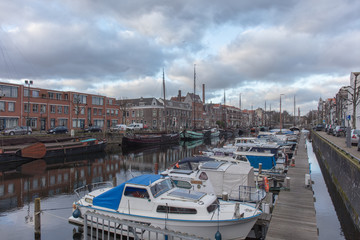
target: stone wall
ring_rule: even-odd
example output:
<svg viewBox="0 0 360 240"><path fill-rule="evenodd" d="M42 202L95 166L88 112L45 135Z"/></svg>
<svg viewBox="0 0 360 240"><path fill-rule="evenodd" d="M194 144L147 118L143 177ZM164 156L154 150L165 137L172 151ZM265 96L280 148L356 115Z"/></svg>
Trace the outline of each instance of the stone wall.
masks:
<svg viewBox="0 0 360 240"><path fill-rule="evenodd" d="M314 151L320 164L325 167L331 179L343 201L345 206L359 232L360 230L360 165L358 160L353 158L344 151L331 143L314 132L312 132L313 146Z"/></svg>

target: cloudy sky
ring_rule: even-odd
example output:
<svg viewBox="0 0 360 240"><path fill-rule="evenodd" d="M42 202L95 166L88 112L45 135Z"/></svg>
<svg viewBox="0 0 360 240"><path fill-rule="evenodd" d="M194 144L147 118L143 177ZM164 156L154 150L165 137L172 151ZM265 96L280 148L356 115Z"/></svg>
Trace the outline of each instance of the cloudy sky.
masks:
<svg viewBox="0 0 360 240"><path fill-rule="evenodd" d="M164 68L166 83L166 97L176 96L180 89L184 95L188 92L193 92L194 64L196 65L196 92L202 96L202 83L206 89L206 102L220 103L224 101L224 90L226 94L226 104L238 107L241 94L241 108L246 109L264 107L266 101L268 109L279 110L280 94L284 94L282 100L283 108L292 114L294 97L302 115L317 107L318 99L334 97L341 86L349 85L350 73L360 70L360 0L243 0L103 0L12 0L0 2L0 81L23 84L25 79L34 80L34 87L94 93L118 98L162 97L162 72Z"/></svg>

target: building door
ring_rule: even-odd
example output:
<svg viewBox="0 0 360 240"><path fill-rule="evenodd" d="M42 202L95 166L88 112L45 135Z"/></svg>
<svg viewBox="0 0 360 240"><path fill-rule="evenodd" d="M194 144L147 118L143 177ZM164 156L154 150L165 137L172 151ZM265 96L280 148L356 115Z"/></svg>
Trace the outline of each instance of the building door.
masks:
<svg viewBox="0 0 360 240"><path fill-rule="evenodd" d="M92 126L93 125L92 121L91 112L92 108L88 108L87 111L88 111L87 116L88 126Z"/></svg>
<svg viewBox="0 0 360 240"><path fill-rule="evenodd" d="M45 131L46 129L46 118L41 118L40 121L40 131Z"/></svg>

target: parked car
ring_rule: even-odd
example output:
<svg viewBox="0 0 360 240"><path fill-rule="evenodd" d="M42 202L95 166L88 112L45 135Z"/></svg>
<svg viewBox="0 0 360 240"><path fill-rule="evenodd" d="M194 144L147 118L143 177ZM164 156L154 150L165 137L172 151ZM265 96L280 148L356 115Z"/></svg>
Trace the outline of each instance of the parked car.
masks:
<svg viewBox="0 0 360 240"><path fill-rule="evenodd" d="M9 128L4 129L2 133L5 135L19 135L32 134L32 130L30 126L29 127L27 126L15 126L17 127Z"/></svg>
<svg viewBox="0 0 360 240"><path fill-rule="evenodd" d="M346 130L347 129L343 126L336 126L334 130L333 131L333 136L337 136L337 137L341 136L345 136Z"/></svg>
<svg viewBox="0 0 360 240"><path fill-rule="evenodd" d="M351 136L350 134L351 138L351 144L354 145L358 144L360 131L359 129L352 129L351 132Z"/></svg>
<svg viewBox="0 0 360 240"><path fill-rule="evenodd" d="M316 131L322 131L324 129L324 125L322 124L317 124L315 128Z"/></svg>
<svg viewBox="0 0 360 240"><path fill-rule="evenodd" d="M95 126L91 126L84 129L85 134L86 133L93 132L102 132L102 128Z"/></svg>
<svg viewBox="0 0 360 240"><path fill-rule="evenodd" d="M119 131L125 131L127 128L128 127L124 124L118 124L110 128L110 131L114 131L112 132Z"/></svg>
<svg viewBox="0 0 360 240"><path fill-rule="evenodd" d="M144 125L141 123L133 123L129 125L128 124L127 129L134 130L140 130L144 128Z"/></svg>
<svg viewBox="0 0 360 240"><path fill-rule="evenodd" d="M327 132L327 134L332 135L333 134L334 126L334 125L329 124Z"/></svg>
<svg viewBox="0 0 360 240"><path fill-rule="evenodd" d="M64 126L58 126L53 128L52 128L48 130L47 131L48 134L61 134L68 133L68 128Z"/></svg>

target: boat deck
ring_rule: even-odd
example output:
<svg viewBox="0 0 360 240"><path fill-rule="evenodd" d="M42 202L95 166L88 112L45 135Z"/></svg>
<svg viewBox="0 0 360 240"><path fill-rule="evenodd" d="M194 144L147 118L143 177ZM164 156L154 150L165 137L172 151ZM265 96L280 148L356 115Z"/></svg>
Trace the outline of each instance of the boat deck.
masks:
<svg viewBox="0 0 360 240"><path fill-rule="evenodd" d="M292 240L303 239L305 240L318 239L318 233L316 219L316 214L314 205L314 201L312 189L305 186L305 174L309 174L309 165L307 151L305 147L305 140L304 135L301 135L298 146L297 153L295 156L295 167L290 167L287 176L290 177L290 190L280 192L272 214L272 217L266 237L267 240L291 239Z"/></svg>

